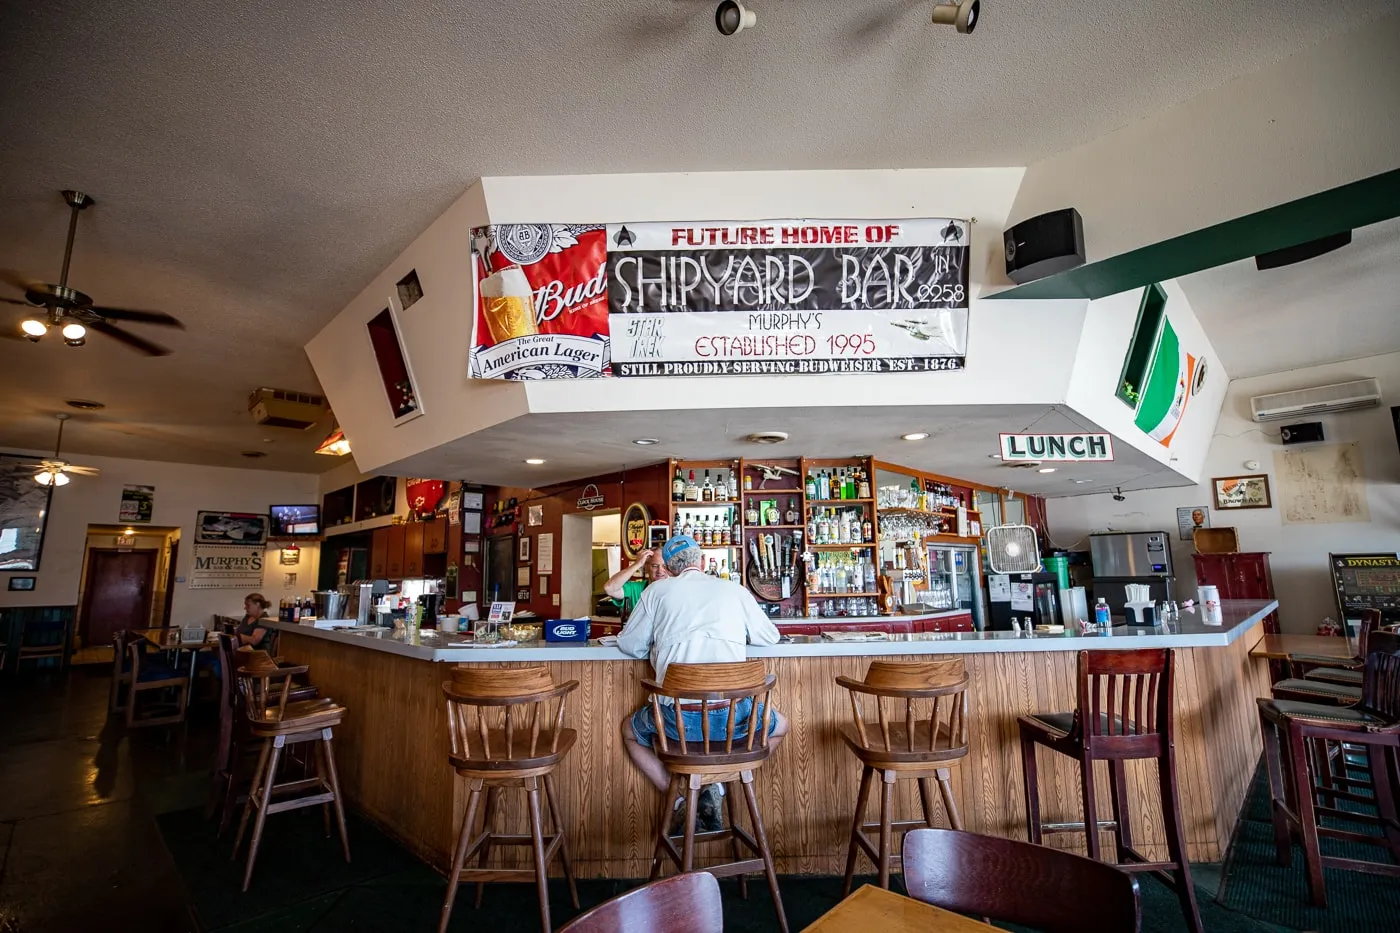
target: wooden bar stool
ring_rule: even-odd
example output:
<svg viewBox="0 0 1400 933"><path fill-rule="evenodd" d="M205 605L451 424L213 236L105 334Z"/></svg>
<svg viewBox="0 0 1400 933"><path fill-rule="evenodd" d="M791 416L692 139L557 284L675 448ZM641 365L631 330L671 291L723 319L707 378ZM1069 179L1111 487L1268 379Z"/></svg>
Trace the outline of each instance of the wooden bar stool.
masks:
<svg viewBox="0 0 1400 933"><path fill-rule="evenodd" d="M1043 826L1040 819L1035 748L1038 743L1080 761L1085 830L1089 858L1101 859L1099 832L1104 826L1098 820L1093 763L1100 760L1108 761L1113 820L1108 826L1114 834L1118 868L1131 872L1152 871L1176 892L1191 933L1202 931L1187 854L1175 769L1173 653L1169 648L1120 651L1086 650L1078 652L1078 708L1072 713L1042 713L1018 717L1030 842L1041 843L1043 832L1076 831L1078 825ZM1169 860L1153 863L1133 848L1128 805L1125 761L1132 759L1155 759Z"/></svg>
<svg viewBox="0 0 1400 933"><path fill-rule="evenodd" d="M451 763L458 774L468 779L470 794L460 830L439 923L439 932L447 929L459 884L477 880L476 907L480 906L485 881L534 881L537 886L541 924L545 933L552 929L549 907L547 865L558 852L574 909L580 906L552 774L578 739L576 730L563 728L567 696L579 686L575 679L556 686L546 666L518 668L456 668L442 687L447 703ZM528 796L529 834L500 834L492 828L501 788L522 787ZM486 868L491 846L531 846L534 864L532 869ZM544 835L541 795L549 809L554 834ZM475 826L484 792L485 802L481 832ZM470 857L479 853L477 868L464 868Z"/></svg>
<svg viewBox="0 0 1400 933"><path fill-rule="evenodd" d="M1296 836L1304 849L1306 875L1311 903L1326 907L1324 866L1400 877L1400 816L1397 812L1397 795L1400 791L1400 635L1374 631L1368 646L1370 651L1364 671L1362 700L1355 706L1345 708L1280 699L1257 699L1269 783L1277 859L1282 866L1290 864L1292 838ZM1313 786L1314 772L1331 766L1310 753L1320 742L1336 742L1365 748L1373 796L1352 795L1330 789L1325 794L1375 806L1375 816L1316 805L1313 796L1324 791ZM1318 841L1321 836L1389 848L1392 864L1322 854ZM1318 816L1324 813L1381 828L1381 836L1319 825Z"/></svg>
<svg viewBox="0 0 1400 933"><path fill-rule="evenodd" d="M963 659L926 662L871 662L863 681L838 676L837 683L848 690L855 722L841 727L842 739L863 764L861 783L853 819L842 896L849 896L859 850L864 850L879 870L880 887L888 889L892 858L899 858L892 834L920 827L933 827L930 776L936 777L952 829L962 830L962 822L949 784L950 766L968 755L966 675ZM923 820L892 820L893 794L897 780L917 778ZM878 774L882 785L879 823L866 823L864 817L872 783ZM873 697L878 720L869 723L860 697ZM866 834L872 830L879 830L878 848ZM929 712L928 718L919 719L921 708ZM887 713L887 699L894 708Z"/></svg>
<svg viewBox="0 0 1400 933"><path fill-rule="evenodd" d="M787 933L788 927L773 859L753 787L753 774L770 756L769 727L774 715L769 701L777 676L768 673L761 659L741 662L697 664L671 663L667 668L663 685L647 679L642 684L650 692L652 712L657 731L655 752L672 777L671 785L661 798L651 882L659 878L665 856L682 872L694 871L695 843L730 841L734 861L706 867L702 870L718 877L738 876L742 896L747 896L745 873L765 872L781 932ZM699 791L710 782L724 785L728 829L696 834ZM684 831L679 851L667 831L676 794L684 797ZM752 825L752 835L737 824L734 795L741 788ZM701 735L685 729L683 712L700 713ZM720 735L712 734L711 714L723 714L726 723ZM753 858L741 859L740 844L752 852Z"/></svg>
<svg viewBox="0 0 1400 933"><path fill-rule="evenodd" d="M308 672L305 666L277 666L265 652L253 651L241 657L237 675L250 737L264 741L230 857L236 859L252 812L257 811L241 890L247 892L267 815L321 804L329 837L329 805L333 803L345 860L351 862L344 811L332 745L333 728L341 723L347 709L326 698L289 702L293 677ZM277 784L278 768L285 750L300 743L315 743L316 775Z"/></svg>

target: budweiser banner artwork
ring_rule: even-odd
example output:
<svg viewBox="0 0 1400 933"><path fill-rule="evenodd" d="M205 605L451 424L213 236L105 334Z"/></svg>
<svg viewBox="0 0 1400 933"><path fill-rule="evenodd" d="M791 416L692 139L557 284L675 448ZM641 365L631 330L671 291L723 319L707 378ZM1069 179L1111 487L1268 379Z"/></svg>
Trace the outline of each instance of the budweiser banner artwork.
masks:
<svg viewBox="0 0 1400 933"><path fill-rule="evenodd" d="M662 376L944 371L963 368L967 340L969 226L961 220L918 219L890 221L781 220L738 223L650 223L611 225L501 225L474 230L473 249L477 257L478 303L469 374L476 378L543 379L606 376Z"/></svg>

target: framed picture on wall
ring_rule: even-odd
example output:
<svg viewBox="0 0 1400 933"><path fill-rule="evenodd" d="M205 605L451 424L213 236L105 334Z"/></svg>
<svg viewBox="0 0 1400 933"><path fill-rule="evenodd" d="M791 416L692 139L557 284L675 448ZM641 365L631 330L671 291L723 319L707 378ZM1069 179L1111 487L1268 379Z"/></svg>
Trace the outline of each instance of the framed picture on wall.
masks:
<svg viewBox="0 0 1400 933"><path fill-rule="evenodd" d="M1268 476L1264 474L1212 478L1212 486L1214 497L1214 506L1215 510L1266 509L1272 507Z"/></svg>
<svg viewBox="0 0 1400 933"><path fill-rule="evenodd" d="M8 583L8 591L34 591L37 578L30 576L23 577L10 577Z"/></svg>
<svg viewBox="0 0 1400 933"><path fill-rule="evenodd" d="M532 539L522 535L519 539L518 552L518 561L522 563L528 563L531 561L532 547Z"/></svg>
<svg viewBox="0 0 1400 933"><path fill-rule="evenodd" d="M38 571L53 485L43 486L34 481L35 468L30 457L0 456L0 571Z"/></svg>

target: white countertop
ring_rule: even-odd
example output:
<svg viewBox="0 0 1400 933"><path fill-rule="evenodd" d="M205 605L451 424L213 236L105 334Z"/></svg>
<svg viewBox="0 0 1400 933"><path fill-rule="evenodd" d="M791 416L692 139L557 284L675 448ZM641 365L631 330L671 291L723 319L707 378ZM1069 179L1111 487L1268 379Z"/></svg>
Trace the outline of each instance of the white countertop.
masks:
<svg viewBox="0 0 1400 933"><path fill-rule="evenodd" d="M775 646L749 646L748 655L754 658L820 656L888 656L1124 649L1158 647L1187 648L1225 647L1235 642L1279 606L1276 600L1222 600L1223 625L1204 625L1193 612L1183 611L1181 620L1166 626L1148 627L1120 626L1108 634L1019 635L1013 632L941 633L891 635L887 641L848 643L822 641L818 636L796 636ZM447 643L463 641L464 634L423 631L410 640L392 633L376 635L315 628L307 625L274 621L271 626L278 630L407 657L439 662L598 661L634 660L614 647L592 643L532 643L503 648L446 648Z"/></svg>

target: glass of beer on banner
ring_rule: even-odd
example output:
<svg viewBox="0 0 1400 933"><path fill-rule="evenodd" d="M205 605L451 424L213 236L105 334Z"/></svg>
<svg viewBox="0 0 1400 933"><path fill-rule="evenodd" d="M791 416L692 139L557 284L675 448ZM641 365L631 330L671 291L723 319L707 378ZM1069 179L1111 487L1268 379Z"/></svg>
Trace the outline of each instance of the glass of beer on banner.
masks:
<svg viewBox="0 0 1400 933"><path fill-rule="evenodd" d="M497 345L514 338L538 334L532 289L520 265L510 265L494 272L481 281L480 288L483 304L483 312L492 343Z"/></svg>

